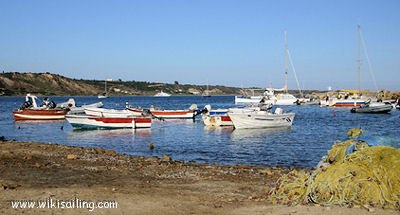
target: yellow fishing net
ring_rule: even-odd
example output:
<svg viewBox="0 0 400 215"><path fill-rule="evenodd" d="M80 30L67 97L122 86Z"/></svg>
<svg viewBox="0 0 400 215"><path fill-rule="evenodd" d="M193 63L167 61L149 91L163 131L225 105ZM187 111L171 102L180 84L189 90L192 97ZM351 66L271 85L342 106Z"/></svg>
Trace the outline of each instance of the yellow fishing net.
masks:
<svg viewBox="0 0 400 215"><path fill-rule="evenodd" d="M277 186L271 193L271 199L275 202L295 204L311 202L324 205L333 205L331 204L346 206L354 204L385 208L400 209L400 150L386 146L377 146L369 147L365 142L349 139L348 141L336 143L328 153L321 164L313 171L309 172L295 170L281 177L277 182Z"/></svg>

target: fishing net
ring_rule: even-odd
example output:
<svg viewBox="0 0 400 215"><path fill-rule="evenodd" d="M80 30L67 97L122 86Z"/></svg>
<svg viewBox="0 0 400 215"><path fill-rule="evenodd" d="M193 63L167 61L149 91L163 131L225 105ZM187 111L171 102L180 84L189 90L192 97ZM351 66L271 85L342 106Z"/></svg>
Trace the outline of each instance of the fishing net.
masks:
<svg viewBox="0 0 400 215"><path fill-rule="evenodd" d="M278 180L276 188L271 191L271 198L273 202L293 204L306 203L310 202L325 205L334 205L349 206L354 204L385 208L400 209L400 150L386 146L379 146L369 147L367 143L353 139L350 139L343 142L336 143L328 153L318 165L316 169L310 172L295 170L283 176ZM355 138L352 134L348 136Z"/></svg>

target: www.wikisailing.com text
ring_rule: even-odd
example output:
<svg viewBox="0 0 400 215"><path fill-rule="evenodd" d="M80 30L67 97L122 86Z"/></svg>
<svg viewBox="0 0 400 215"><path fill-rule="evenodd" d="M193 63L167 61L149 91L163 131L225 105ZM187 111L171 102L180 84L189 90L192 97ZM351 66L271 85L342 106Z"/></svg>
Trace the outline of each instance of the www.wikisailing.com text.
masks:
<svg viewBox="0 0 400 215"><path fill-rule="evenodd" d="M13 209L86 209L92 211L95 209L113 209L118 207L117 201L113 200L101 200L95 201L78 199L78 198L66 200L62 200L50 198L42 200L11 200L11 205Z"/></svg>

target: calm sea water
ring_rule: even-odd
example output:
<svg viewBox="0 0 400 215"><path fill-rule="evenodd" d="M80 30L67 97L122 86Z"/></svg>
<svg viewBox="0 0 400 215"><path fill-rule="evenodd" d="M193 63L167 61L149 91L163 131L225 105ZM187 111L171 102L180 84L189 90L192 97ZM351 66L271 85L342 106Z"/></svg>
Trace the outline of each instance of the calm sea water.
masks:
<svg viewBox="0 0 400 215"><path fill-rule="evenodd" d="M296 112L296 116L292 128L284 129L261 129L235 130L231 128L219 128L209 129L205 128L199 116L196 121L190 120L158 121L154 120L151 129L141 130L124 129L118 130L105 130L75 131L66 121L46 122L13 122L12 112L24 101L24 97L0 97L0 136L19 141L35 141L49 143L58 143L71 146L90 147L99 147L116 150L117 152L148 157L155 156L160 157L164 154L169 154L173 159L206 163L233 164L270 165L276 166L309 167L315 166L336 141L345 139L347 130L354 127L360 127L366 131L363 137L368 143L376 145L387 145L400 148L400 111L394 110L389 114L370 115L366 114L352 114L348 109L330 108L315 106L296 106L282 107L286 111ZM233 96L216 96L205 98L198 96L182 96L160 97L128 96L130 97L112 97L102 100L106 108L123 109L126 101L135 106L148 107L152 105L161 107L165 109L186 109L192 104L197 104L200 109L209 103L214 108L224 108L235 107ZM78 105L88 104L100 101L97 97L73 97ZM53 97L54 102L63 102L70 97ZM149 143L154 143L155 148L152 152L149 148Z"/></svg>

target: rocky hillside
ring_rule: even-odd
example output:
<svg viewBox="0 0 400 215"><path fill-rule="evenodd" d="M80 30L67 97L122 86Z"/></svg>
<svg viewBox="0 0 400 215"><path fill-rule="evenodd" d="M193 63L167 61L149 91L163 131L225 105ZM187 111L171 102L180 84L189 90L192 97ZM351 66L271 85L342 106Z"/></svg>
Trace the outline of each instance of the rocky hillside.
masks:
<svg viewBox="0 0 400 215"><path fill-rule="evenodd" d="M8 72L6 73L0 73L0 95L12 96L15 95L24 95L27 93L33 93L39 95L97 95L104 92L104 80L80 80L68 78L60 75L48 73L30 73ZM107 90L109 95L153 95L161 91L176 95L200 95L206 88L206 86L188 85L183 85L176 82L174 84L131 81L125 81L120 80L116 81L107 81ZM217 95L240 94L239 88L220 86L209 86L209 91L211 95Z"/></svg>

